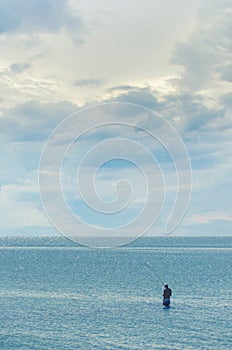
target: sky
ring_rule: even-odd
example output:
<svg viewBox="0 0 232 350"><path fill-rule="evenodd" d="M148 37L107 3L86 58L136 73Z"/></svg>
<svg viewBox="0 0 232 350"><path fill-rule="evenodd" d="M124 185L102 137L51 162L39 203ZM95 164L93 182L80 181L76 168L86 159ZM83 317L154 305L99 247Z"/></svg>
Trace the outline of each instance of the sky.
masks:
<svg viewBox="0 0 232 350"><path fill-rule="evenodd" d="M228 0L146 0L142 2L115 0L78 1L72 0L0 0L0 137L1 147L0 190L0 235L51 235L63 233L68 236L118 233L122 236L159 235L232 235L232 223L231 175L232 133L232 3Z"/></svg>

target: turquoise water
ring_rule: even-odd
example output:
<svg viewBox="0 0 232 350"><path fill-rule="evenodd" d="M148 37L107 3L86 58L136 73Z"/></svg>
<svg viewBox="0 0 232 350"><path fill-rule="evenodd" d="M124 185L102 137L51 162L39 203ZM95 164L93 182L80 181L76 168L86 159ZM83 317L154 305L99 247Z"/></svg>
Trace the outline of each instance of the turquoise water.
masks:
<svg viewBox="0 0 232 350"><path fill-rule="evenodd" d="M94 249L79 247L65 238L36 238L32 239L10 238L0 238L0 349L157 349L228 349L232 347L232 302L231 298L232 286L232 238L161 238L145 238L135 242L130 246L118 249ZM162 285L156 274L165 282L168 282L173 291L171 307L165 310L162 305ZM154 273L146 265L148 261Z"/></svg>

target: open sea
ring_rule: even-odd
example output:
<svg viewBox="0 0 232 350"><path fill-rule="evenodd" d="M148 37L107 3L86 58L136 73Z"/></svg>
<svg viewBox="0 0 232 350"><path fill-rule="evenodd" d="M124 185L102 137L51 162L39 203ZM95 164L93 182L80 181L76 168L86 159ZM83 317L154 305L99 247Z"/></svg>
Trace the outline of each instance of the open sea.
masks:
<svg viewBox="0 0 232 350"><path fill-rule="evenodd" d="M63 237L39 238L11 238L1 237L0 242L0 350L80 349L86 350L125 349L232 349L232 237L197 237L193 238L169 237L142 238L122 248L106 249L94 249L82 247ZM173 294L170 308L164 308L162 304L162 295L163 287L160 279L172 288Z"/></svg>

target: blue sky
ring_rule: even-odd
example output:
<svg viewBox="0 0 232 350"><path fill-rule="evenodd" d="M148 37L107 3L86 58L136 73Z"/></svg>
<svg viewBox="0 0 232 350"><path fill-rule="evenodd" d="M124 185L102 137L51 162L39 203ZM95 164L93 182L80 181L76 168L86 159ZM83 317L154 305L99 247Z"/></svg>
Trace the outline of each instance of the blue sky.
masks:
<svg viewBox="0 0 232 350"><path fill-rule="evenodd" d="M59 211L54 183L60 179L62 193L73 217L77 219L73 224L67 222L69 217L62 217L57 225L61 225L66 234L75 226L80 235L84 224L88 225L90 235L99 228L111 229L123 225L138 217L148 202L151 206L141 221L135 221L136 227L132 225L127 233L140 234L153 213L157 223L149 230L148 234L163 234L180 185L180 196L187 196L186 183L178 183L178 178L187 179L186 163L176 175L175 165L181 164L181 152L177 150L177 145L169 139L168 127L169 122L184 142L192 167L192 193L188 209L182 220L172 233L176 235L230 235L232 230L231 172L232 136L232 49L231 38L232 8L230 0L174 0L155 1L147 0L142 2L103 0L94 1L36 0L1 0L0 5L0 131L1 153L0 184L0 233L4 235L15 234L58 234L45 214L41 201L38 180L41 153L51 133L56 129L52 154L48 154L51 164L57 160L59 152L64 152L60 174L52 176L53 165L45 190L50 206L56 207L58 215ZM165 139L166 145L159 142L146 132L151 131L161 139ZM153 111L161 116L161 122L151 117ZM93 106L108 103L109 110ZM103 120L110 125L95 127ZM69 124L69 115L74 115L73 124ZM79 130L88 130L78 138ZM142 106L135 109L126 103ZM173 160L170 152L180 157ZM131 123L134 127L120 124ZM144 130L135 127L140 124ZM78 174L80 163L83 167ZM91 157L83 160L86 154ZM116 216L110 212L117 211Z"/></svg>

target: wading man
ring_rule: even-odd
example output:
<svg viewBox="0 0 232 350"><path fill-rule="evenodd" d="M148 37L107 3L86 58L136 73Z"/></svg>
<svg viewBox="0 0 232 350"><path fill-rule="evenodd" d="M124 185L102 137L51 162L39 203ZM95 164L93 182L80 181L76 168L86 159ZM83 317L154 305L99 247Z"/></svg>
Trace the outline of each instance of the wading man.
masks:
<svg viewBox="0 0 232 350"><path fill-rule="evenodd" d="M164 286L165 288L163 292L163 305L165 306L169 306L170 304L170 298L172 295L172 291L168 286L168 284L167 284Z"/></svg>

